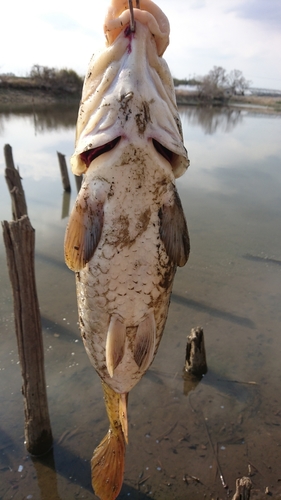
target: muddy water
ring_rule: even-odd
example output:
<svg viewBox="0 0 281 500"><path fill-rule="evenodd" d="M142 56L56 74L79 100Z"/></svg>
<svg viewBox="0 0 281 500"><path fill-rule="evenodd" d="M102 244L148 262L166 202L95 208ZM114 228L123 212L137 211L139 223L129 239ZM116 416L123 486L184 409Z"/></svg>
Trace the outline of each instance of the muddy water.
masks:
<svg viewBox="0 0 281 500"><path fill-rule="evenodd" d="M187 267L178 270L166 329L158 354L150 370L129 396L129 445L127 451L125 477L120 499L193 500L207 498L233 498L236 477L251 474L254 498L269 498L264 494L267 487L274 498L281 498L280 369L281 347L281 254L280 245L281 223L281 121L279 116L237 110L221 111L181 108L185 139L191 162L189 172L177 182L190 230L192 250ZM52 500L95 499L90 482L90 460L93 450L107 431L107 422L99 380L88 360L79 336L73 274L64 266L62 248L68 208L75 200L75 183L70 198L63 198L56 151L64 152L68 161L73 149L75 110L31 112L27 110L0 115L1 150L6 142L13 146L15 164L19 165L28 204L30 219L36 231L36 277L42 318L49 405L54 439L53 453L43 459L34 459L26 453L23 441L23 411L20 367L18 361L13 319L13 306L2 239L0 243L0 277L1 339L0 362L0 496L1 500L16 499ZM191 328L199 325L204 329L209 373L197 384L183 379L186 340ZM11 220L10 201L3 176L4 160L0 157L0 220Z"/></svg>

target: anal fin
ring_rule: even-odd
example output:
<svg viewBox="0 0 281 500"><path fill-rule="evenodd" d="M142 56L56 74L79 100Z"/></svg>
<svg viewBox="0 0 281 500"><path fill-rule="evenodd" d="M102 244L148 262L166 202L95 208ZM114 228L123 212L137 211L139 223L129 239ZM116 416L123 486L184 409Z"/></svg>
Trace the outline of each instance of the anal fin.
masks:
<svg viewBox="0 0 281 500"><path fill-rule="evenodd" d="M108 372L111 378L113 377L114 371L122 360L124 354L126 335L126 328L124 324L118 317L113 315L110 320L109 328L108 330L106 342L106 364Z"/></svg>
<svg viewBox="0 0 281 500"><path fill-rule="evenodd" d="M145 371L149 366L153 359L155 350L156 330L155 320L154 313L150 312L146 318L138 325L134 346L134 357L135 361L141 370Z"/></svg>

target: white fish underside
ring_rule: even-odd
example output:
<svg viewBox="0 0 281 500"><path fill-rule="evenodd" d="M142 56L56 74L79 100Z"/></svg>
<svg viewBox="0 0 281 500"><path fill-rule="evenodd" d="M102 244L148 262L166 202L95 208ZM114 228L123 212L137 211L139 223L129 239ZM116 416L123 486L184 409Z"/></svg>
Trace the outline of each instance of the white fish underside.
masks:
<svg viewBox="0 0 281 500"><path fill-rule="evenodd" d="M70 268L76 271L77 292L80 328L86 350L92 363L102 379L117 393L128 393L146 371L155 356L164 329L176 266L185 264L188 257L189 245L186 223L174 183L175 178L182 174L188 165L187 155L182 142L180 122L176 108L171 77L165 62L157 53L154 40L147 26L137 22L136 35L124 36L123 31L110 48L93 59L85 82L77 127L77 143L72 162L74 174L85 170L85 163L94 150L117 139L112 149L89 161L83 184L70 219L66 237L66 260ZM162 145L165 149L160 155Z"/></svg>

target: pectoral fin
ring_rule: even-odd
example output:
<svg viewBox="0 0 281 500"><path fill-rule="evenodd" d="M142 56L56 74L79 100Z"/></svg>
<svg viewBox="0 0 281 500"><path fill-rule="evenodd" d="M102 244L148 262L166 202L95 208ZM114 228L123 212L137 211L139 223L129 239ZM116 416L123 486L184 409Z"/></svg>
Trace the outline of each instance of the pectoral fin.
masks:
<svg viewBox="0 0 281 500"><path fill-rule="evenodd" d="M126 328L124 324L120 321L118 317L112 315L110 322L106 342L106 364L109 375L113 378L114 371L121 361L123 357L124 353L126 336Z"/></svg>
<svg viewBox="0 0 281 500"><path fill-rule="evenodd" d="M166 251L171 261L181 267L184 266L188 259L190 248L189 236L186 222L179 196L175 188L169 203L163 205L159 211L160 225L160 236L165 246Z"/></svg>
<svg viewBox="0 0 281 500"><path fill-rule="evenodd" d="M90 195L87 188L82 188L78 196L74 207L72 211L66 231L64 244L65 262L70 269L76 272L83 268L93 255L99 242L103 225L103 202Z"/></svg>
<svg viewBox="0 0 281 500"><path fill-rule="evenodd" d="M152 311L138 326L135 340L134 349L134 357L135 361L141 370L145 371L149 366L153 360L155 349L156 329L154 313Z"/></svg>

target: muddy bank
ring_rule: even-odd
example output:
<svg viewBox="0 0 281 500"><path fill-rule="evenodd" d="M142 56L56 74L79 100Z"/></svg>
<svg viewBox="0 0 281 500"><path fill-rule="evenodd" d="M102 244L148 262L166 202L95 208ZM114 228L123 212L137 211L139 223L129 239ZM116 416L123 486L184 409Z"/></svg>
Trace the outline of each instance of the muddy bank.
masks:
<svg viewBox="0 0 281 500"><path fill-rule="evenodd" d="M79 103L80 97L79 95L66 92L55 93L50 91L43 90L37 89L28 89L24 90L18 89L6 89L0 88L0 107L2 108L14 106L21 106L40 105L53 104L59 102L68 102Z"/></svg>

